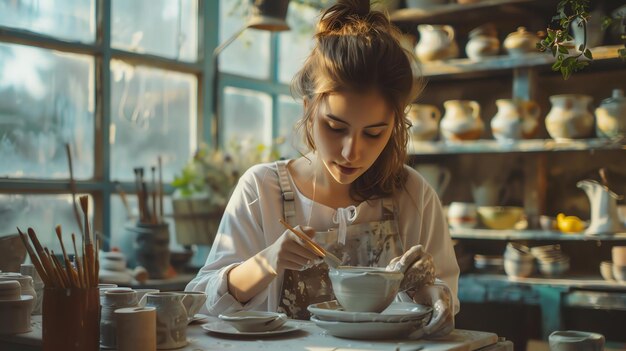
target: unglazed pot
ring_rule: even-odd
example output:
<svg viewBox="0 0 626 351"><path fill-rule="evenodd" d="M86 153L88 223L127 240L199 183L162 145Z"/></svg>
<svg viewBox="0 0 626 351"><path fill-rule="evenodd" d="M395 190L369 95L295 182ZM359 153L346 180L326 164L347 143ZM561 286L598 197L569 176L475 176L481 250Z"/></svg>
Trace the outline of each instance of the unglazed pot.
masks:
<svg viewBox="0 0 626 351"><path fill-rule="evenodd" d="M545 120L547 130L550 136L555 139L573 139L590 137L594 128L594 118L589 110L589 105L592 101L592 97L585 95L566 94L550 96L550 100L552 107Z"/></svg>
<svg viewBox="0 0 626 351"><path fill-rule="evenodd" d="M441 122L441 133L445 140L451 141L468 140L472 140L479 139L484 129L484 124L480 116L480 106L476 101L464 100L449 100L444 102L445 112L444 116Z"/></svg>
<svg viewBox="0 0 626 351"><path fill-rule="evenodd" d="M410 132L412 140L419 141L430 141L436 139L439 127L439 122L441 118L441 112L436 106L424 104L412 104L409 112L406 117L411 121L412 125L410 128Z"/></svg>
<svg viewBox="0 0 626 351"><path fill-rule="evenodd" d="M525 27L518 27L517 31L511 33L504 39L503 45L509 54L509 55L516 56L522 55L526 53L533 52L537 52L536 45L540 39L533 33L527 31Z"/></svg>
<svg viewBox="0 0 626 351"><path fill-rule="evenodd" d="M536 136L539 124L540 108L538 104L533 101L525 101L513 99L497 99L496 103L498 110L496 114L492 119L490 123L492 132L496 140L504 141L511 140L528 139Z"/></svg>
<svg viewBox="0 0 626 351"><path fill-rule="evenodd" d="M424 62L449 59L457 57L459 49L455 39L455 33L453 27L446 25L418 25L418 29L420 36L419 41L415 49L416 54L420 61Z"/></svg>
<svg viewBox="0 0 626 351"><path fill-rule="evenodd" d="M596 132L599 137L614 138L622 137L626 136L626 98L624 98L624 93L622 89L614 89L611 98L605 99L595 111L596 119Z"/></svg>

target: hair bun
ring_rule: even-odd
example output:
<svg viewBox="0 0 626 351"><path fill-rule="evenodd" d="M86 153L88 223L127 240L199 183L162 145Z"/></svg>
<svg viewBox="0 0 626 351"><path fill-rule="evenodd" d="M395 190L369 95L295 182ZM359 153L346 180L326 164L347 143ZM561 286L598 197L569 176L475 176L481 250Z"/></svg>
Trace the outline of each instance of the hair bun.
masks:
<svg viewBox="0 0 626 351"><path fill-rule="evenodd" d="M319 24L318 32L330 31L337 30L344 26L346 22L356 19L354 17L366 18L370 13L370 5L369 0L338 0L336 4L327 9L323 14Z"/></svg>

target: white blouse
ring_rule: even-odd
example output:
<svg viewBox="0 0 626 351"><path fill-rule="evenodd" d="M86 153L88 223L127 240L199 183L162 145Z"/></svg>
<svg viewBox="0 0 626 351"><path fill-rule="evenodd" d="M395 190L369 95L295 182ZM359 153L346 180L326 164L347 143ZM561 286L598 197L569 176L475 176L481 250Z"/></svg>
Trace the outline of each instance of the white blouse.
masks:
<svg viewBox="0 0 626 351"><path fill-rule="evenodd" d="M272 244L286 231L279 221L283 217L283 203L275 162L253 166L242 175L225 210L213 245L206 262L197 275L186 287L186 291L204 291L208 296L207 301L201 312L216 316L222 313L239 310L252 310L275 311L278 306L283 276L279 275L266 289L245 304L241 304L228 292L227 275L228 271ZM415 245L421 244L433 257L436 268L436 277L444 282L453 292L455 313L460 309L457 294L459 271L447 225L440 202L435 192L418 172L406 165L408 173L406 187L393 196L399 231L405 251ZM289 174L295 197L296 223L313 227L317 232L338 227L333 221L336 210L305 197L298 189ZM359 203L353 224L381 220L383 212L381 199Z"/></svg>

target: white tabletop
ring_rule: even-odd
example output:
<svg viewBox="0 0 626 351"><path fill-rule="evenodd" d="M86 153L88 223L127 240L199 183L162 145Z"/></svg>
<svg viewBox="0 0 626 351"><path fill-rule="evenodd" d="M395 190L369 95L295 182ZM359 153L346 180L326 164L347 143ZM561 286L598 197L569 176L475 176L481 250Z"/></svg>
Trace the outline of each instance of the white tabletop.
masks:
<svg viewBox="0 0 626 351"><path fill-rule="evenodd" d="M284 334L268 337L262 337L216 334L203 330L200 324L190 325L187 332L189 344L180 350L188 351L231 350L243 351L247 350L306 351L333 351L346 350L357 351L361 350L406 351L470 351L493 345L489 350L500 350L497 346L498 338L496 334L492 333L457 329L444 338L433 340L357 340L339 338L329 335L310 321L290 321L291 324L297 326L300 330ZM5 342L41 347L41 316L32 316L33 331L28 333L9 336L0 336L0 346ZM212 318L208 321L218 321Z"/></svg>

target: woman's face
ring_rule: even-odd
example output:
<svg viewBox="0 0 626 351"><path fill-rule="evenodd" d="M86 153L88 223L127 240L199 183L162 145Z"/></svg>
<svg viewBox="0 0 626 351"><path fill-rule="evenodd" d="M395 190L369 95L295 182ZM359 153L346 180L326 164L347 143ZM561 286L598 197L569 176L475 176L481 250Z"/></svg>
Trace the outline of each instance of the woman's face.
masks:
<svg viewBox="0 0 626 351"><path fill-rule="evenodd" d="M335 181L341 184L350 184L371 167L377 159L389 141L393 128L394 119L392 111L381 95L375 92L363 93L342 92L329 95L321 105L313 122L313 136L318 156L322 161L327 171Z"/></svg>

